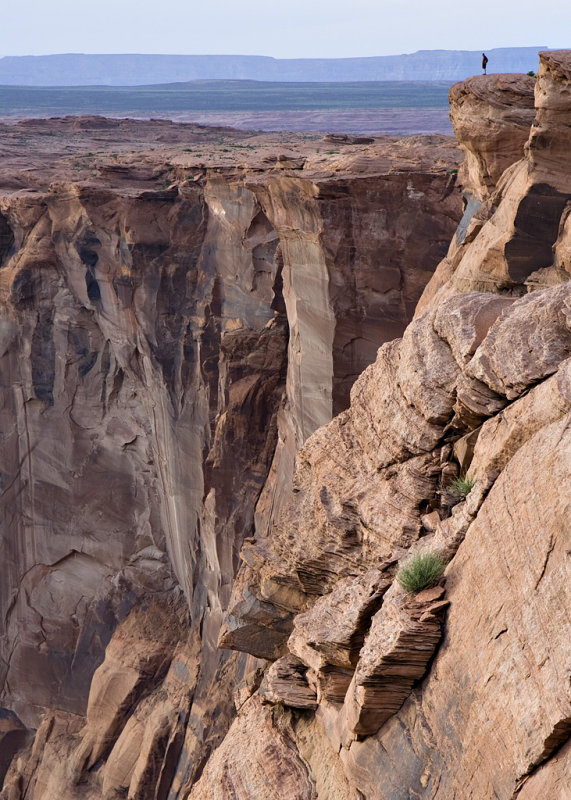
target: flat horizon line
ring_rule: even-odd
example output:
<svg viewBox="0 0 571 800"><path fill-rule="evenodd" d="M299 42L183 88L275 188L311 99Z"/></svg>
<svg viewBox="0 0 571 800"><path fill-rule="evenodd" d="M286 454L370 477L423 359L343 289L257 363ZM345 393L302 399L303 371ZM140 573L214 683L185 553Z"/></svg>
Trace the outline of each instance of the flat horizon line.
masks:
<svg viewBox="0 0 571 800"><path fill-rule="evenodd" d="M477 49L455 48L457 49L437 48L432 49L428 48L408 52L366 56L307 56L277 57L263 54L241 53L155 53L133 52L69 52L8 55L1 55L0 60L7 58L49 58L70 56L125 57L141 56L146 57L181 58L249 58L266 59L274 61L351 61L358 60L363 61L384 58L395 58L426 53L479 53L483 51L491 53L501 50L538 50L536 52L563 49L570 49L540 45L529 45L513 46L508 45L499 47Z"/></svg>

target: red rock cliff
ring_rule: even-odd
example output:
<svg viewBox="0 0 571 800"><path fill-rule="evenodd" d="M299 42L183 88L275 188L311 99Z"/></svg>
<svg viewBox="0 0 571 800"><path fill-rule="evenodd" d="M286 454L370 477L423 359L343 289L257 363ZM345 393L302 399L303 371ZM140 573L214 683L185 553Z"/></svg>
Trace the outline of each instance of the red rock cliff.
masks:
<svg viewBox="0 0 571 800"><path fill-rule="evenodd" d="M183 796L235 715L230 692L258 660L216 649L216 643L238 565L242 540L254 533L254 514L263 528L289 491L295 451L312 432L348 405L351 383L374 358L378 344L401 334L459 219L459 193L454 187L455 147L446 139L344 143L324 157L314 143L284 150L290 155L254 149L246 166L230 163L199 164L179 146L149 151L149 141L185 142L194 134L204 147L205 131L149 122L144 152L109 154L108 149L140 145L140 125L87 118L5 127L6 159L0 203L1 292L2 538L0 677L4 718L2 776L16 751L3 797L152 797ZM27 170L8 159L26 136ZM98 150L66 160L57 149L80 147ZM47 142L56 152L41 159Z"/></svg>
<svg viewBox="0 0 571 800"><path fill-rule="evenodd" d="M569 795L571 714L568 667L571 620L568 572L571 481L571 291L569 261L571 52L542 53L535 91L536 112L524 149L517 110L499 140L513 143L496 157L482 153L486 171L464 170L466 189L481 200L468 213L402 337L380 347L376 360L353 385L350 407L312 435L297 454L292 490L270 525L246 545L219 644L272 660L259 685L238 696L240 714L188 798L276 798L286 796L394 800L411 797L457 800L561 798ZM481 108L495 108L506 78L471 79L451 91L453 120L474 118L469 149L488 125ZM395 577L414 557L431 553L448 563L443 580L416 594L408 594Z"/></svg>
<svg viewBox="0 0 571 800"><path fill-rule="evenodd" d="M471 79L452 91L452 117L472 154L491 125L497 144L468 162L462 178L469 200L464 218L404 332L363 333L387 291L402 304L404 277L418 259L404 252L422 226L416 221L402 241L401 281L376 284L358 258L383 249L374 218L365 214L368 180L278 173L243 177L210 175L203 193L194 182L158 196L78 203L79 189L50 192L45 216L27 194L8 196L3 237L9 258L5 263L6 307L6 428L18 443L5 487L23 507L13 518L12 588L7 596L6 705L5 727L19 753L5 777L5 798L200 798L252 800L402 800L524 800L567 797L570 768L571 699L567 666L571 628L568 569L571 472L570 105L571 53L542 53L531 121L528 81L491 76ZM436 554L447 566L443 577L417 593L407 593L396 577L415 555ZM419 183L399 169L394 178L401 204L424 203L436 176ZM91 657L85 676L104 657L88 688L84 684L73 698L56 677ZM345 396L375 334L386 342ZM17 204L34 218L23 248L15 221ZM28 252L46 280L18 279ZM48 561L42 549L66 534L68 551ZM195 269L176 279L189 242L195 243ZM69 486L79 493L66 525L58 523ZM58 605L64 586L75 586L76 606ZM74 343L77 328L88 330L98 344ZM444 167L440 170L439 202L448 192ZM132 528L119 533L128 506ZM381 230L391 230L388 202ZM158 239L166 249L143 250ZM190 600L190 621L179 583ZM100 417L87 412L91 398Z"/></svg>

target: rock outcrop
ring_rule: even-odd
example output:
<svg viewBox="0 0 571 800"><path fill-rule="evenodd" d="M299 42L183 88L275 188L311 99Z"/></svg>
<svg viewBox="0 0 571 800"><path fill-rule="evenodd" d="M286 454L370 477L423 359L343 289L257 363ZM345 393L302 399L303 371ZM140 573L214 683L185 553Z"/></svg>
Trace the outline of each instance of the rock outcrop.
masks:
<svg viewBox="0 0 571 800"><path fill-rule="evenodd" d="M330 174L308 176L310 160L275 157L271 174L205 172L200 180L126 200L102 189L95 204L70 188L50 192L45 213L28 193L5 196L4 269L8 316L4 329L8 382L3 416L15 442L6 493L21 504L21 521L13 514L11 575L21 575L8 596L6 699L15 713L8 725L37 729L33 745L22 741L5 778L2 798L181 798L398 800L524 800L567 797L569 786L571 596L568 577L571 464L570 130L571 51L542 53L531 120L527 78L470 79L450 93L460 138L469 115L490 118L495 142L464 170L467 212L405 329L387 334L374 359L353 383L374 335L356 324L356 307L384 319L378 297L405 298L404 281L359 285L391 224L375 225L364 211L373 195L424 203L435 178L419 185L406 170L348 180L364 153L345 151L330 162ZM94 497L83 487L78 513L56 527L57 513L75 484L56 470L68 453L80 488L102 470L108 504L91 524ZM87 705L54 680L81 659L91 683ZM447 567L408 592L399 571L432 556ZM62 660L25 704L23 663L54 664L56 651ZM73 611L71 630L59 621L58 591L64 583L85 592ZM62 556L55 545L73 524L80 530L73 553ZM48 435L56 413L69 415L73 434ZM440 169L439 202L449 202L454 174ZM115 498L131 509L129 535L124 530ZM16 357L15 337L27 344L30 363ZM13 219L32 219L25 238ZM464 148L477 153L478 130ZM130 468L115 459L117 440Z"/></svg>
<svg viewBox="0 0 571 800"><path fill-rule="evenodd" d="M460 171L464 183L472 188L474 197L481 202L493 193L500 177L506 168L523 157L523 151L535 115L534 100L534 79L528 75L512 74L475 76L453 86L450 91L451 118L459 144L465 155Z"/></svg>
<svg viewBox="0 0 571 800"><path fill-rule="evenodd" d="M280 609L291 614L289 641L283 636L280 662L287 663L289 651L306 666L305 682L318 690L316 711L288 711L299 719L315 719L337 754L331 763L343 764L343 778L335 784L340 796L385 800L409 796L471 800L566 796L570 788L568 742L571 731L568 661L571 627L568 567L571 472L571 286L567 269L571 191L569 113L571 52L542 53L533 123L528 110L528 78L471 79L451 91L452 115L461 135L470 112L489 118L497 139L464 169L465 188L481 205L470 220L465 219L429 285L403 338L386 344L352 388L350 407L310 437L298 453L291 492L269 530L259 530L242 555L250 586L258 586L259 600L271 604L271 595L262 589L261 577L284 588ZM410 598L394 579L397 565L417 554L433 552L448 561L444 583ZM376 601L367 608L372 565L386 581ZM240 631L241 585L238 579L230 606L235 631ZM523 95L525 108L499 111L498 96L506 97L506 86L513 101ZM214 760L199 784L206 795L219 778ZM327 671L337 670L333 693L324 690ZM282 687L274 708L288 707L288 690ZM241 643L227 631L221 644L241 649ZM350 651L351 627L361 649ZM477 153L476 134L463 145ZM237 797L257 797L243 789ZM461 472L468 480L451 482ZM231 747L232 729L223 746Z"/></svg>

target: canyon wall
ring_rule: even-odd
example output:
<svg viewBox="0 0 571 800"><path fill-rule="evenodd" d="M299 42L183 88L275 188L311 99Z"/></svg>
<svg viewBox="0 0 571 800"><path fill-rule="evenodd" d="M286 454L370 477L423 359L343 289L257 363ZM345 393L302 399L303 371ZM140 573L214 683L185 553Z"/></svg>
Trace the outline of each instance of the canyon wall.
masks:
<svg viewBox="0 0 571 800"><path fill-rule="evenodd" d="M571 615L568 573L571 498L571 266L569 260L571 191L570 136L571 52L543 53L535 87L535 115L525 142L520 131L529 114L529 82L525 76L475 77L451 90L451 117L458 130L471 133L461 145L470 154L461 172L468 198L465 216L402 338L385 344L352 388L350 407L312 435L298 452L291 491L267 534L261 530L242 547L242 562L219 644L271 660L256 691L253 686L228 734L187 797L292 798L493 800L570 797L571 711L568 668ZM418 557L432 554L448 564L442 580L415 594L406 592L396 577Z"/></svg>
<svg viewBox="0 0 571 800"><path fill-rule="evenodd" d="M571 51L544 52L534 86L526 76L480 76L451 89L451 115L467 157L460 173L467 201L460 225L453 168L441 161L429 170L398 168L395 149L384 170L363 166L364 155L341 154L328 162L328 173L309 175L309 163L281 157L270 170L209 170L157 192L55 184L46 195L22 191L3 193L3 400L5 528L12 542L6 564L2 735L13 756L1 798L166 798L227 800L525 800L569 797L571 710L568 663L571 622L568 572L571 471L571 140ZM396 576L417 556L433 554L447 564L443 577L417 593L406 593ZM449 247L423 290L418 266L434 262L446 229Z"/></svg>
<svg viewBox="0 0 571 800"><path fill-rule="evenodd" d="M97 173L76 181L57 169L4 171L0 207L2 318L0 322L2 542L0 658L2 778L12 760L2 797L183 797L235 717L231 693L240 680L263 664L256 656L217 649L217 640L239 563L240 545L259 528L267 529L289 495L295 452L315 430L348 406L352 382L375 357L379 344L401 334L460 217L460 194L455 186L457 154L451 140L438 138L345 145L313 160L266 153L262 165L194 169L191 179L180 152L170 165L172 180L159 187L160 155L148 152L119 162L113 153ZM105 121L44 123L47 136L90 129L95 143Z"/></svg>

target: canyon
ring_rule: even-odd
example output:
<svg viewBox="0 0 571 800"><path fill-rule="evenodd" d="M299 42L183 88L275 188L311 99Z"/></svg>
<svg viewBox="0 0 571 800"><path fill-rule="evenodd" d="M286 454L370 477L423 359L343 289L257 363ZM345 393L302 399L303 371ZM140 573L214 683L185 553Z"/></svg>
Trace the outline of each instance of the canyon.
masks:
<svg viewBox="0 0 571 800"><path fill-rule="evenodd" d="M72 117L0 126L0 317L2 572L0 588L0 772L2 800L188 799L239 800L524 800L569 798L571 711L568 668L571 615L568 574L571 466L571 51L542 52L538 75L481 75L451 87L451 117L460 148L446 135L404 138L260 133L168 123ZM412 596L396 578L413 554L438 553L448 565L441 581ZM451 481L468 473L470 488L459 495Z"/></svg>

